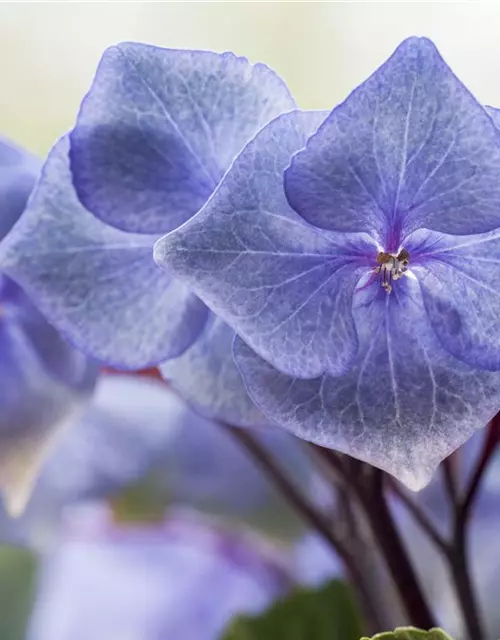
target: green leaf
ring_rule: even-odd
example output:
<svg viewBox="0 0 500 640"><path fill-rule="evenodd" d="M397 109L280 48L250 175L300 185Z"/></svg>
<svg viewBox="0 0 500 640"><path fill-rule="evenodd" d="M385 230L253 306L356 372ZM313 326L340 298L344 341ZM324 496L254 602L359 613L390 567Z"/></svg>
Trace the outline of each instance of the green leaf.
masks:
<svg viewBox="0 0 500 640"><path fill-rule="evenodd" d="M361 619L354 602L350 588L343 582L335 580L316 590L297 589L285 599L279 601L261 615L256 617L244 616L238 618L230 625L222 640L358 640L362 632Z"/></svg>
<svg viewBox="0 0 500 640"><path fill-rule="evenodd" d="M0 545L0 640L19 640L25 637L27 625L34 598L37 561L36 554L24 548L4 545Z"/></svg>
<svg viewBox="0 0 500 640"><path fill-rule="evenodd" d="M453 640L446 632L438 628L434 628L428 631L421 630L411 627L402 627L397 629L393 632L386 632L375 635L372 639L365 637L360 640Z"/></svg>

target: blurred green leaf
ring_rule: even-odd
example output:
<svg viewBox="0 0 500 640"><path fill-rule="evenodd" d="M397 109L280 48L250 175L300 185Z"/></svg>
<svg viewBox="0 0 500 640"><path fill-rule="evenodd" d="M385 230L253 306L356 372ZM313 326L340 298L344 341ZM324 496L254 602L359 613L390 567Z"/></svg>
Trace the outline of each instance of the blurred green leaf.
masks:
<svg viewBox="0 0 500 640"><path fill-rule="evenodd" d="M37 562L37 558L34 553L26 549L19 547L0 545L0 640L22 640L25 636L28 621L34 599Z"/></svg>
<svg viewBox="0 0 500 640"><path fill-rule="evenodd" d="M358 640L362 632L361 619L354 602L350 588L343 582L335 580L316 590L297 589L285 599L279 601L261 615L256 617L242 616L233 621L229 628L223 636L223 640Z"/></svg>
<svg viewBox="0 0 500 640"><path fill-rule="evenodd" d="M424 631L411 627L401 627L403 628L398 628L393 632L386 632L375 635L370 639L366 637L360 640L453 640L446 632L438 628L434 628L428 631Z"/></svg>

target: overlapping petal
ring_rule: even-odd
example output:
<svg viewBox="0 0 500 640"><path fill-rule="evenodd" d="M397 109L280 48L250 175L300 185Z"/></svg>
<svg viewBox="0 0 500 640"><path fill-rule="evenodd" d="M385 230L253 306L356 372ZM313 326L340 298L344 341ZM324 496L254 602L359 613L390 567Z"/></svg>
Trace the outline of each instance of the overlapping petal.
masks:
<svg viewBox="0 0 500 640"><path fill-rule="evenodd" d="M159 367L162 374L187 401L206 417L228 423L233 426L256 427L268 425L269 421L254 404L246 391L241 375L234 362L232 354L232 346L235 333L228 325L212 313L201 334L192 346L179 357L165 362Z"/></svg>
<svg viewBox="0 0 500 640"><path fill-rule="evenodd" d="M283 173L293 153L302 146L324 117L323 112L293 112L279 117L262 130L239 156L213 196L200 213L181 228L162 238L155 246L155 259L189 286L261 355L287 373L301 377L313 377L326 370L340 374L349 367L356 354L357 342L351 311L352 294L359 276L355 267L375 259L377 249L362 238L356 248L338 245L338 239L317 231L298 218L287 204L283 189Z"/></svg>
<svg viewBox="0 0 500 640"><path fill-rule="evenodd" d="M321 228L346 232L371 230L388 251L397 251L402 235L420 226L452 234L469 234L489 231L500 226L500 136L484 109L453 74L430 41L424 38L410 38L401 44L389 60L332 112L316 135L309 140L305 150L297 154L285 176L286 191L291 206L310 223Z"/></svg>
<svg viewBox="0 0 500 640"><path fill-rule="evenodd" d="M360 351L355 365L346 375L335 377L327 375L312 380L302 380L283 374L259 357L238 338L235 345L235 356L252 398L267 415L302 438L352 455L394 475L412 489L417 490L425 486L439 462L488 422L498 408L500 401L500 378L498 374L475 370L452 357L439 345L428 320L416 282L406 279L399 283L392 295L388 296L380 289L370 287L359 293L355 313L357 329L360 337ZM376 291L376 299L369 299Z"/></svg>
<svg viewBox="0 0 500 640"><path fill-rule="evenodd" d="M68 140L64 137L53 149L44 167L41 178L26 210L14 229L0 246L0 268L20 284L54 325L79 347L98 359L121 367L138 368L178 355L193 342L205 323L208 313L203 303L178 282L174 281L153 263L152 252L155 236L126 233L104 224L80 205L72 186L67 160Z"/></svg>
<svg viewBox="0 0 500 640"><path fill-rule="evenodd" d="M134 43L122 43L107 50L102 58L92 88L82 104L76 127L71 135L71 165L79 198L89 210L110 225L133 232L161 234L176 228L202 207L237 154L259 129L277 115L294 108L294 102L285 84L276 74L263 64L251 65L248 60L229 53L220 54L204 51L186 51L167 49Z"/></svg>
<svg viewBox="0 0 500 640"><path fill-rule="evenodd" d="M41 166L41 161L30 153L4 138L0 137L0 241L8 233L23 211L28 198L38 176Z"/></svg>
<svg viewBox="0 0 500 640"><path fill-rule="evenodd" d="M414 254L417 261L422 261L422 265L414 268L421 287L424 303L433 328L443 346L455 357L477 368L495 371L500 370L500 232L494 231L489 233L460 237L421 232L422 240Z"/></svg>

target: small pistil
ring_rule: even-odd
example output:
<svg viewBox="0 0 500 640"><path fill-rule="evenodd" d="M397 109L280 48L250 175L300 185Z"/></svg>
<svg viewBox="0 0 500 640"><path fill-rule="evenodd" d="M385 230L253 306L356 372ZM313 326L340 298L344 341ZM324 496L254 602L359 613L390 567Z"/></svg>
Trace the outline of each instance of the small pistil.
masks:
<svg viewBox="0 0 500 640"><path fill-rule="evenodd" d="M381 275L381 284L388 294L390 294L392 290L392 282L399 279L404 276L408 269L410 255L403 247L398 254L394 254L383 252L379 252L376 259L377 261L376 273Z"/></svg>

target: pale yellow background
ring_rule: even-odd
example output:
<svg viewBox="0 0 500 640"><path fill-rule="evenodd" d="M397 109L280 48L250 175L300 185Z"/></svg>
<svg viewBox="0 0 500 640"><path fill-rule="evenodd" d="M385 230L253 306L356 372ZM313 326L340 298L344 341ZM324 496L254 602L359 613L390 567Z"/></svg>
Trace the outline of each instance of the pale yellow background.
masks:
<svg viewBox="0 0 500 640"><path fill-rule="evenodd" d="M432 3L381 3L249 2L185 2L136 3L0 2L0 132L44 154L57 137L71 127L80 101L89 86L101 53L108 45L124 40L142 41L170 47L205 48L221 51L229 49L254 61L266 61L285 78L302 107L331 108L340 101L388 56L404 37L414 34L431 36L457 74L484 103L500 105L500 2Z"/></svg>

